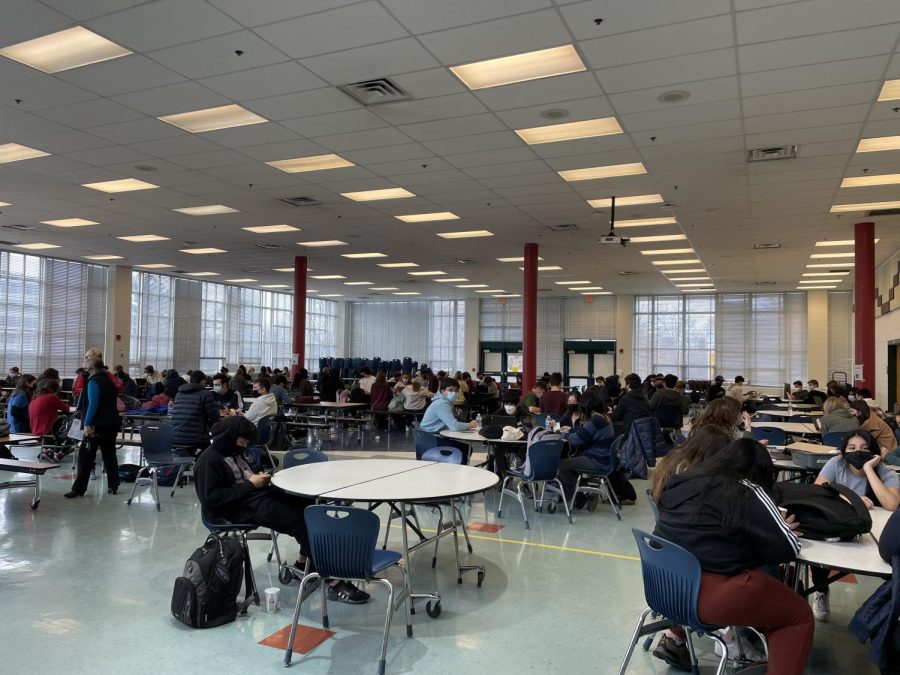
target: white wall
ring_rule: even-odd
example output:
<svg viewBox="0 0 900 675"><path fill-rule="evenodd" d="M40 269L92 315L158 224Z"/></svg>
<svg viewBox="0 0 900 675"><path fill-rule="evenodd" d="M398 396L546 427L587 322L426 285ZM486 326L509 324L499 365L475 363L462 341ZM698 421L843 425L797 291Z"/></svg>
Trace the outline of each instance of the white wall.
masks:
<svg viewBox="0 0 900 675"><path fill-rule="evenodd" d="M888 342L900 339L900 311L894 311L875 319L875 398L881 407L888 409L895 401L888 401L888 375L887 370Z"/></svg>

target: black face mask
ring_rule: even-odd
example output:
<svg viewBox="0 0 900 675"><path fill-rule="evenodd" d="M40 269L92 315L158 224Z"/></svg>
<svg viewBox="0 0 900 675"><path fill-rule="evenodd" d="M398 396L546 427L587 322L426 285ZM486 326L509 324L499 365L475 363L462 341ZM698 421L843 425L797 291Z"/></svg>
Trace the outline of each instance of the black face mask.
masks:
<svg viewBox="0 0 900 675"><path fill-rule="evenodd" d="M579 408L579 404L568 404L567 407L567 411L571 414L577 412Z"/></svg>
<svg viewBox="0 0 900 675"><path fill-rule="evenodd" d="M844 456L846 461L853 467L859 470L862 470L865 464L874 457L873 453L866 451L854 451L852 452L846 452Z"/></svg>

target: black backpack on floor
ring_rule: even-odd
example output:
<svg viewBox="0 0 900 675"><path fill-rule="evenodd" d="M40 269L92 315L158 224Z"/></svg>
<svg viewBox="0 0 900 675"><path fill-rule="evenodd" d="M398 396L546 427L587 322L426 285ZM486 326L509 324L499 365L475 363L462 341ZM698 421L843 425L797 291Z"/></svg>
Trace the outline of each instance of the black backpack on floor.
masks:
<svg viewBox="0 0 900 675"><path fill-rule="evenodd" d="M245 560L244 550L239 540L235 539L210 535L202 547L195 550L185 564L183 575L175 580L170 610L177 620L192 628L211 628L233 622L239 613L243 614L252 599L249 560ZM247 596L240 604L237 599L242 583L246 577Z"/></svg>
<svg viewBox="0 0 900 675"><path fill-rule="evenodd" d="M836 538L842 541L849 541L859 535L870 533L872 526L871 515L859 495L843 485L832 483L821 485L781 482L776 485L774 491L774 500L778 506L787 509L789 515L794 515L799 523L799 530L806 539L818 540Z"/></svg>

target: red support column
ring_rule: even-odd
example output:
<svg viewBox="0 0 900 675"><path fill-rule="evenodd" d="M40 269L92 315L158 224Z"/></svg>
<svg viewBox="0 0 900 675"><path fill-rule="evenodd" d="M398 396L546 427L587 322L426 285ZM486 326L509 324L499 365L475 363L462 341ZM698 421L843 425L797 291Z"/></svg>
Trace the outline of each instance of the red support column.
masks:
<svg viewBox="0 0 900 675"><path fill-rule="evenodd" d="M524 248L523 319L523 366L522 393L529 391L537 378L536 367L537 345L537 289L538 245L534 243L527 243Z"/></svg>
<svg viewBox="0 0 900 675"><path fill-rule="evenodd" d="M861 364L863 368L862 379L854 382L855 386L869 388L875 395L875 302L874 223L870 222L855 223L855 357L854 364Z"/></svg>
<svg viewBox="0 0 900 675"><path fill-rule="evenodd" d="M307 285L307 272L308 262L306 256L294 256L294 293L293 316L292 349L293 356L292 375L305 366L305 341L306 319Z"/></svg>

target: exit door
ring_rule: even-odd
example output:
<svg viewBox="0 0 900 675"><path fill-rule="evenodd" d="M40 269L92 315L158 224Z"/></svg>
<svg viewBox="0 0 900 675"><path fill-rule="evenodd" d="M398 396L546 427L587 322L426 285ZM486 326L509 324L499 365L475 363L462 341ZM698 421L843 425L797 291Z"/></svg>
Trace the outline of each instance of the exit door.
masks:
<svg viewBox="0 0 900 675"><path fill-rule="evenodd" d="M583 340L564 340L564 378L567 385L580 388L592 384L597 376L607 376L615 373L616 359L616 342L609 340L597 340L585 339Z"/></svg>

